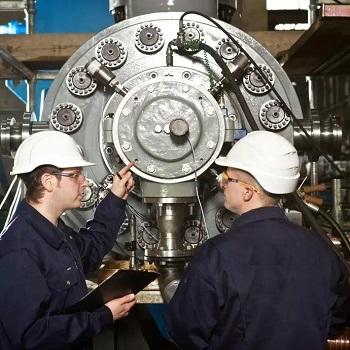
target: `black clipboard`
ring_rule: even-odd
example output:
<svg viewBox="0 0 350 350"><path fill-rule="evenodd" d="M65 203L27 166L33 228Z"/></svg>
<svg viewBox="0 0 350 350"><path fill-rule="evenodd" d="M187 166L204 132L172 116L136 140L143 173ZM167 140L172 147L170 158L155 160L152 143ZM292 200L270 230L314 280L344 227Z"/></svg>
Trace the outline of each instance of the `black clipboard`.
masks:
<svg viewBox="0 0 350 350"><path fill-rule="evenodd" d="M69 313L83 311L93 312L98 308L102 306L110 300L124 296L131 293L136 294L146 287L151 282L159 276L159 273L152 271L119 269L102 282L100 285L90 292L75 304L67 308L66 313Z"/></svg>

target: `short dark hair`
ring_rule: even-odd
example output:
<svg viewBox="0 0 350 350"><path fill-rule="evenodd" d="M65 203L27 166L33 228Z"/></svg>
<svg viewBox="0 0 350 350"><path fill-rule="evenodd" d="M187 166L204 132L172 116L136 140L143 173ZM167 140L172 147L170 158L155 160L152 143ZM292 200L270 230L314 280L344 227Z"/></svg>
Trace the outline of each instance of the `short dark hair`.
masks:
<svg viewBox="0 0 350 350"><path fill-rule="evenodd" d="M43 197L44 189L42 185L41 180L42 175L46 173L51 174L59 173L62 170L52 165L43 165L36 168L31 172L18 175L25 185L26 187L26 199L39 204L39 200Z"/></svg>

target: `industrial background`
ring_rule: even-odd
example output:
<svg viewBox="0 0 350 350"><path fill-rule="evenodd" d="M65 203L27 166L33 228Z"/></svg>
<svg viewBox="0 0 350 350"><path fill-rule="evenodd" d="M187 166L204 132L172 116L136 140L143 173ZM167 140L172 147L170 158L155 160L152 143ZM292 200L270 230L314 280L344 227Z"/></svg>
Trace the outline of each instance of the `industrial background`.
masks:
<svg viewBox="0 0 350 350"><path fill-rule="evenodd" d="M98 275L87 276L92 286L117 268L125 266L135 269L146 267L160 271L161 277L140 294L136 315L118 323L118 329L108 329L94 340L97 349L170 349L162 319L162 313L196 247L212 236L224 233L236 217L222 206L222 194L216 186L217 169L213 163L217 156L225 154L232 144L252 130L259 129L276 132L293 142L299 153L302 164L302 182L297 193L286 201L285 211L291 220L314 229L329 239L346 259L350 260L350 116L350 1L284 0L174 0L170 1L144 0L63 0L56 2L45 0L0 1L0 172L1 228L9 221L23 195L22 184L9 175L13 157L20 143L31 134L49 129L69 133L81 147L87 159L98 165L88 172L89 185L79 209L66 213L64 219L71 226L78 227L91 217L93 208L106 194L111 183L111 175L129 161L135 162L136 189L128 201L128 214L112 251L106 258ZM350 349L350 336L346 333L336 340L328 340L328 349ZM190 147L183 137L190 130Z"/></svg>

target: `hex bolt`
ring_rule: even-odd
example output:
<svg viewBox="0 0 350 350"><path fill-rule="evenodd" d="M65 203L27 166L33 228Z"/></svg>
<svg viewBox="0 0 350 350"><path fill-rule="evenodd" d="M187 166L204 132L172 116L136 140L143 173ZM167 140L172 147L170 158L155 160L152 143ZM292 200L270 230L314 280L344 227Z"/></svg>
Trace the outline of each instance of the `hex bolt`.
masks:
<svg viewBox="0 0 350 350"><path fill-rule="evenodd" d="M210 139L207 143L208 150L209 149L213 149L215 147L215 143L211 140Z"/></svg>
<svg viewBox="0 0 350 350"><path fill-rule="evenodd" d="M124 116L128 116L130 113L130 109L126 108L122 111L122 113Z"/></svg>
<svg viewBox="0 0 350 350"><path fill-rule="evenodd" d="M154 129L155 132L157 133L161 133L162 131L163 130L161 125L157 124Z"/></svg>
<svg viewBox="0 0 350 350"><path fill-rule="evenodd" d="M187 173L189 173L191 171L191 167L187 164L183 164L182 168L182 172Z"/></svg>
<svg viewBox="0 0 350 350"><path fill-rule="evenodd" d="M163 129L166 134L170 134L170 124L168 123L166 124L165 124Z"/></svg>
<svg viewBox="0 0 350 350"><path fill-rule="evenodd" d="M152 165L148 165L147 167L147 171L150 173L154 173L156 170L155 166L151 164Z"/></svg>
<svg viewBox="0 0 350 350"><path fill-rule="evenodd" d="M131 149L131 147L130 143L125 141L122 146L123 150L125 150L126 151Z"/></svg>
<svg viewBox="0 0 350 350"><path fill-rule="evenodd" d="M208 107L207 110L207 114L209 115L213 115L214 113L214 109L212 107Z"/></svg>

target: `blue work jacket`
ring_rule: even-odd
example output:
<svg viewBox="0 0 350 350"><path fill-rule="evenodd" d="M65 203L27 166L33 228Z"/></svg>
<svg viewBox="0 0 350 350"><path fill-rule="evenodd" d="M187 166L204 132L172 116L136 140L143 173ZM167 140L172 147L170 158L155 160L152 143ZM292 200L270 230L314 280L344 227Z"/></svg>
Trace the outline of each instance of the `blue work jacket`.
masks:
<svg viewBox="0 0 350 350"><path fill-rule="evenodd" d="M111 250L118 231L124 219L125 201L109 193L96 209L94 217L78 233L60 221L57 228L24 200L20 204L12 220L0 235L0 350L39 349L87 349L93 336L97 334L106 326L113 323L112 313L105 305L94 312L65 313L66 308L80 300L87 292L85 273L98 269L105 254Z"/></svg>
<svg viewBox="0 0 350 350"><path fill-rule="evenodd" d="M326 241L320 235L289 222L281 209L274 207L266 207L252 210L240 216L233 224L228 232L213 238L205 243L191 261L168 308L167 323L170 335L182 349L240 350L324 350L329 333L345 326L349 313L349 285L345 266Z"/></svg>

